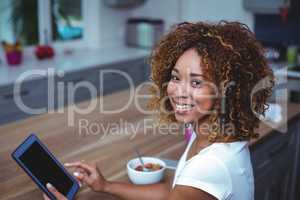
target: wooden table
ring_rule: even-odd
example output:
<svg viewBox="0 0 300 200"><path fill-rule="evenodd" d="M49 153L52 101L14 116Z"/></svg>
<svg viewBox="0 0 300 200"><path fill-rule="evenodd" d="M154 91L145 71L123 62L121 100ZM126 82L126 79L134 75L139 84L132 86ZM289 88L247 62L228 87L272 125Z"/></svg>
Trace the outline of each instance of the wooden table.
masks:
<svg viewBox="0 0 300 200"><path fill-rule="evenodd" d="M126 110L113 114L107 114L99 113L99 109L95 109L91 114L77 114L75 117L75 126L72 127L68 126L68 115L67 110L74 106L70 106L64 109L65 113L48 113L6 125L0 127L0 199L20 199L42 199L41 192L25 173L19 168L15 162L11 159L10 154L28 134L33 132L37 134L41 139L61 162L74 161L83 159L87 161L97 161L97 162L105 177L109 180L120 180L128 181L126 171L126 162L136 156L131 146L136 144L143 155L160 157L172 159L178 159L185 146L183 136L179 134L178 130L171 133L169 130L166 134L162 135L158 133L158 128L145 127L145 132L143 123L145 119L148 126L157 123L157 117L144 114L137 109L133 101ZM103 98L101 103L106 110L114 108L119 108L128 102L129 96L129 91L122 91ZM108 198L105 194L96 194L85 187L79 194L79 199L111 199L115 199L112 197ZM82 131L80 132L79 123L83 119L89 121L92 130L88 133ZM109 133L104 135L102 131L96 132L96 124L104 130L110 125L111 130L116 130ZM89 105L90 102L83 102L78 106L83 108ZM100 102L99 98L92 101L97 101L97 107L99 108ZM115 125L120 125L120 130L114 129ZM145 101L141 101L142 108L145 108ZM127 123L127 129L125 129L125 123ZM98 198L103 196L107 198Z"/></svg>
<svg viewBox="0 0 300 200"><path fill-rule="evenodd" d="M174 131L164 130L165 127L156 128L144 126L142 122L146 122L150 126L157 123L157 115L147 115L140 112L132 102L126 110L113 114L108 114L100 113L98 109L88 114L76 114L74 122L75 126L68 126L68 110L75 107L70 106L58 112L45 114L9 124L0 127L0 200L11 200L15 199L22 200L42 199L41 192L25 173L19 168L15 162L11 159L10 154L28 134L33 132L37 134L41 139L61 162L69 162L83 159L89 161L96 161L104 176L109 180L128 181L126 170L126 162L136 156L132 149L132 145L137 145L143 155L154 156L171 159L178 159L185 148L185 144L182 133L181 127L174 128ZM106 109L118 108L129 100L129 93L127 90L103 97L101 104ZM118 198L105 194L97 194L86 188L84 188L79 192L78 199L116 199ZM108 134L104 134L102 131L95 132L99 127L106 128L110 125L115 124L123 124L126 122L136 130L128 128L126 133L125 128L116 129ZM89 135L80 130L79 123L83 119L87 120L91 125ZM289 105L290 110L289 115L290 118L300 112L300 105ZM261 133L263 137L269 133L271 129L267 127L262 127ZM90 102L84 102L78 105L83 108L89 105ZM173 173L168 170L166 179L170 179ZM141 104L145 109L145 99ZM163 134L159 134L158 130L162 130ZM99 98L91 101L98 101L99 106ZM257 140L252 142L253 145Z"/></svg>

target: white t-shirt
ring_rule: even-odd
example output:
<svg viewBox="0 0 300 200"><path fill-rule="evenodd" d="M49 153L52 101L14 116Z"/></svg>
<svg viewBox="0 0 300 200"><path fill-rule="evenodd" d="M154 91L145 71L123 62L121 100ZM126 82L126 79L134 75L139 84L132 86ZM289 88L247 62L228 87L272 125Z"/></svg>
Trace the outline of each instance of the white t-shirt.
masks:
<svg viewBox="0 0 300 200"><path fill-rule="evenodd" d="M248 141L242 141L226 143L214 143L203 149L196 155L192 157L187 161L187 154L193 142L196 138L196 134L194 131L185 151L179 161L175 174L173 185L173 189L177 183L177 185L189 186L200 189L210 194L220 200L254 200L254 183L253 172L248 145Z"/></svg>

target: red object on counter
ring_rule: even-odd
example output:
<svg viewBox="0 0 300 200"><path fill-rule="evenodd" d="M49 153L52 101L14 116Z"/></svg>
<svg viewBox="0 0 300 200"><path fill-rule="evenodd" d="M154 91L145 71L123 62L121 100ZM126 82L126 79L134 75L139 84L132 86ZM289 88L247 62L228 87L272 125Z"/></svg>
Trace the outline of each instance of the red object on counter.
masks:
<svg viewBox="0 0 300 200"><path fill-rule="evenodd" d="M22 53L22 46L20 41L18 39L16 42L12 43L8 43L4 41L1 42L2 45L5 52L6 60L8 65L13 66L19 65L22 61L23 54Z"/></svg>
<svg viewBox="0 0 300 200"><path fill-rule="evenodd" d="M10 66L14 66L19 65L22 61L22 51L12 51L10 52L6 52L6 56L7 62Z"/></svg>
<svg viewBox="0 0 300 200"><path fill-rule="evenodd" d="M55 53L54 54L54 50L51 46L45 45L40 45L39 47L38 45L35 51L35 54L38 59L43 59L50 58L54 57Z"/></svg>

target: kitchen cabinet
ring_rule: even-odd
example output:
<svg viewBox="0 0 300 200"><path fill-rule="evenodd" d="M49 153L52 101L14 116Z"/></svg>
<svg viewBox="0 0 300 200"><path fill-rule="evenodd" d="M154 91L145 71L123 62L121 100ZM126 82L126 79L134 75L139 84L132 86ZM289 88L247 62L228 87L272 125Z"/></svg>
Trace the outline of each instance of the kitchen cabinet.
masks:
<svg viewBox="0 0 300 200"><path fill-rule="evenodd" d="M0 124L6 123L12 121L20 119L31 115L25 112L23 108L23 104L27 107L35 109L47 109L48 102L47 83L47 78L43 79L38 79L29 81L25 81L21 86L19 94L14 94L14 85L4 86L0 87ZM19 97L21 101L21 104L17 103L15 100L16 97ZM41 114L41 112L37 112L39 113L34 114Z"/></svg>
<svg viewBox="0 0 300 200"><path fill-rule="evenodd" d="M80 70L75 72L67 73L64 76L56 78L55 91L55 102L56 107L60 108L69 104L75 103L94 98L98 95L97 91L98 91L99 79L97 75L97 69L89 69L87 70ZM95 96L92 96L91 89L97 90Z"/></svg>
<svg viewBox="0 0 300 200"><path fill-rule="evenodd" d="M48 93L48 82L46 78L42 79L36 79L28 81L24 81L22 85L20 94L19 94L25 105L32 108L45 108L45 112L71 104L85 101L100 95L106 95L121 90L129 88L128 80L124 76L120 75L120 72L128 75L128 79L132 79L134 86L136 86L144 81L148 80L150 71L148 66L145 61L145 57L129 60L111 64L96 66L89 68L65 73L63 76L56 75L54 78L53 93ZM16 104L14 100L13 85L6 86L0 86L0 125L34 115L35 114L29 114L20 109ZM92 96L90 91L87 86L88 85L96 91L95 96ZM48 110L49 103L51 104Z"/></svg>
<svg viewBox="0 0 300 200"><path fill-rule="evenodd" d="M120 62L112 65L108 65L100 69L102 69L103 70L99 72L101 73L102 71L102 78L100 74L100 85L102 90L103 88L103 91L101 91L104 95L109 94L113 92L128 88L130 87L130 82L132 81L133 86L136 86L142 82L148 80L149 72L149 66L145 63L145 59L137 59L132 61ZM111 70L113 71L108 71Z"/></svg>
<svg viewBox="0 0 300 200"><path fill-rule="evenodd" d="M299 87L300 83L300 79L293 79L289 78L287 82L287 88L291 91L296 91L300 92L300 88Z"/></svg>
<svg viewBox="0 0 300 200"><path fill-rule="evenodd" d="M299 181L299 179L295 178L299 176L299 151L300 145L299 140L299 135L300 131L298 123L300 122L300 116L290 122L289 123L287 133L281 133L274 131L266 138L262 139L259 143L250 147L254 174L255 184L255 200L290 200L299 199L295 197L296 193L296 188Z"/></svg>
<svg viewBox="0 0 300 200"><path fill-rule="evenodd" d="M298 122L296 126L295 133L297 133L294 138L295 140L296 149L295 152L295 157L293 171L291 181L293 186L291 190L291 193L294 194L294 199L300 199L300 189L299 191L300 185L300 134L299 136L300 130L300 120L296 121ZM291 197L290 199L292 199Z"/></svg>

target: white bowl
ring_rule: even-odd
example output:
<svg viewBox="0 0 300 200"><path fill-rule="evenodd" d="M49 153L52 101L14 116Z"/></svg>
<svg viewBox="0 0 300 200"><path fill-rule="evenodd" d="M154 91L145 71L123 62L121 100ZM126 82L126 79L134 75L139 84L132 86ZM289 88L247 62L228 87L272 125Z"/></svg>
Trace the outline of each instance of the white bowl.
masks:
<svg viewBox="0 0 300 200"><path fill-rule="evenodd" d="M143 171L138 171L134 169L141 164L138 158L133 159L128 162L127 165L127 172L130 180L135 184L141 185L146 184L150 184L157 183L161 181L164 175L164 172L166 168L166 166L165 162L160 159L152 157L142 157L143 161L145 164L148 163L158 164L162 166L163 167L159 170L147 172Z"/></svg>

